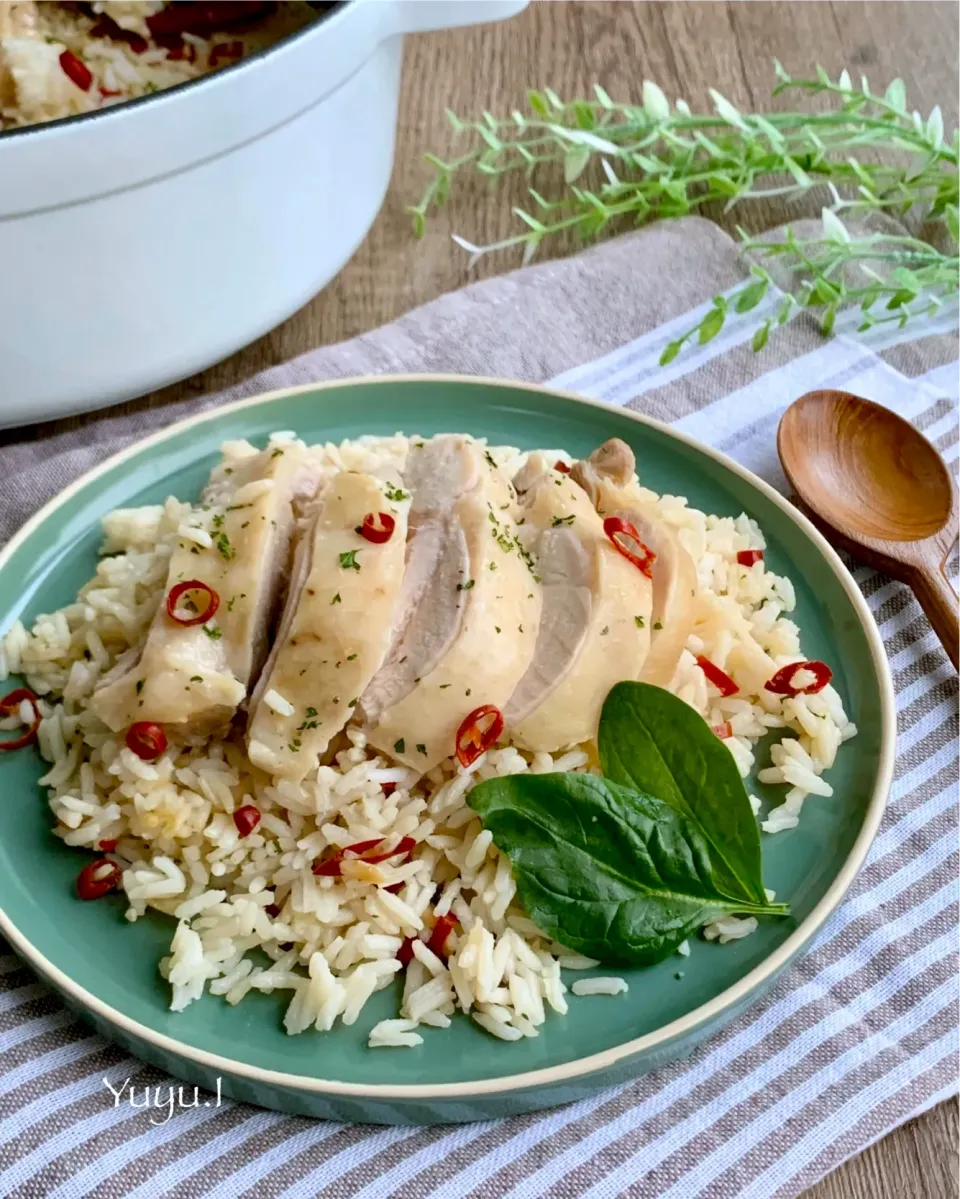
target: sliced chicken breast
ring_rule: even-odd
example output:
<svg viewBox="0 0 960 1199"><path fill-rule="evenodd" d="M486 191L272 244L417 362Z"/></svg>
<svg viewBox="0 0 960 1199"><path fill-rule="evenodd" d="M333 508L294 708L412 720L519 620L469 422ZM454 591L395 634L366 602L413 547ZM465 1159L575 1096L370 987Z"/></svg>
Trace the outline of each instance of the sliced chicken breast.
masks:
<svg viewBox="0 0 960 1199"><path fill-rule="evenodd" d="M537 557L544 590L541 621L533 659L504 710L505 723L516 743L536 752L553 752L595 738L603 701L616 682L639 677L649 648L652 600L651 581L615 549L603 531L603 523L585 492L570 478L539 463L539 474L532 474L528 463L517 485L525 488L527 522L538 530Z"/></svg>
<svg viewBox="0 0 960 1199"><path fill-rule="evenodd" d="M435 564L430 577L391 657L392 678L377 679L363 703L373 746L424 772L454 752L457 731L470 712L486 704L502 709L530 662L536 640L540 606L540 589L532 558L519 540L512 489L489 455L467 438L450 436L413 448L404 480L412 492L412 544L408 559L408 576L418 552ZM435 540L439 552L428 551L427 536ZM407 596L416 591L412 581ZM422 552L416 545L424 537Z"/></svg>
<svg viewBox="0 0 960 1199"><path fill-rule="evenodd" d="M602 516L620 516L634 525L642 542L656 554L652 569L651 645L640 676L641 681L664 687L670 684L695 621L696 599L699 589L695 564L675 533L643 499L635 483L635 462L632 450L622 440L614 438L603 444L586 459L575 464L570 476L586 493Z"/></svg>
<svg viewBox="0 0 960 1199"><path fill-rule="evenodd" d="M357 715L367 724L375 725L384 710L400 702L443 658L461 630L463 607L459 587L470 574L469 548L455 509L459 499L479 485L481 461L472 442L465 437L445 436L413 445L403 476L404 487L411 496L404 574L388 656L362 695Z"/></svg>
<svg viewBox="0 0 960 1199"><path fill-rule="evenodd" d="M397 492L372 475L342 471L331 481L299 539L290 590L274 648L251 702L248 742L250 761L273 774L298 781L315 771L331 740L351 719L361 694L382 665L390 646L403 575L409 499L396 499ZM388 541L374 543L359 534L366 516L385 512L396 522Z"/></svg>
<svg viewBox="0 0 960 1199"><path fill-rule="evenodd" d="M661 520L636 508L623 509L635 525L642 541L654 551L656 559L653 565L653 604L651 616L652 639L649 653L640 676L641 681L664 687L669 686L694 625L699 587L695 563L672 529Z"/></svg>
<svg viewBox="0 0 960 1199"><path fill-rule="evenodd" d="M228 725L266 657L268 632L277 618L279 601L289 570L295 506L316 492L320 476L301 443L291 442L219 464L193 517L182 529L171 556L166 590L141 652L125 656L103 680L90 701L94 712L115 732L138 720L155 721L187 740L204 737ZM168 615L166 597L177 584L195 579L217 593L220 602L212 619L201 625L182 625ZM198 592L198 604L206 599Z"/></svg>

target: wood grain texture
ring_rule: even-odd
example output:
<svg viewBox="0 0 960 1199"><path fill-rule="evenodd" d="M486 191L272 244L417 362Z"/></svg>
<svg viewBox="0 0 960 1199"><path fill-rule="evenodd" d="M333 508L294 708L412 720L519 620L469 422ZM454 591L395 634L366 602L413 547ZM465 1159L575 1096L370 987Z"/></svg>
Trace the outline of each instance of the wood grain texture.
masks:
<svg viewBox="0 0 960 1199"><path fill-rule="evenodd" d="M503 238L516 227L509 208L524 196L523 179L513 178L491 195L487 183L475 177L456 189L448 208L431 222L423 242L413 239L404 206L418 199L431 173L420 157L423 150L452 153L455 145L443 108L474 115L486 108L503 114L523 102L528 86L552 86L563 95L588 94L595 80L617 97L635 97L644 76L657 80L671 96L683 96L692 105L708 105L711 85L742 106L762 103L769 92L774 55L794 74L808 73L818 61L835 76L846 65L884 84L897 73L906 81L910 102L925 112L939 102L948 128L956 124L958 13L951 0L767 2L565 2L538 2L513 21L412 37L407 42L393 179L383 208L369 236L337 279L286 323L222 363L119 410L217 390L316 346L331 344L368 331L448 291L517 266L517 257L488 255L470 272L464 255L449 238L455 231L480 244ZM808 211L773 201L753 209L749 226L759 230ZM568 253L576 243L559 241L545 252ZM732 230L736 217L710 213ZM76 417L70 424L88 424L97 417ZM345 181L344 203L349 203L349 181Z"/></svg>
<svg viewBox="0 0 960 1199"><path fill-rule="evenodd" d="M780 419L776 445L787 479L808 513L830 540L873 569L891 575L910 586L956 669L960 639L957 596L948 580L946 565L957 539L957 493L948 469L936 448L906 420L885 407L845 391L830 389L809 392L795 400Z"/></svg>
<svg viewBox="0 0 960 1199"><path fill-rule="evenodd" d="M643 77L655 78L671 96L683 95L692 105L705 105L710 85L743 106L763 101L771 78L770 59L776 55L792 73L806 73L819 61L834 76L846 65L854 75L865 71L878 86L899 74L905 81L911 103L925 112L939 102L949 129L957 120L958 9L950 0L810 2L690 3L536 2L514 22L410 38L407 44L395 171L385 205L368 238L335 282L282 326L219 365L141 401L152 405L221 388L318 345L334 343L374 328L450 290L517 265L515 259L488 257L468 273L465 257L449 239L453 230L482 243L510 232L509 205L523 194L520 180L489 197L479 180L456 192L448 211L432 222L422 243L413 240L403 205L417 200L430 172L418 157L427 148L444 154L454 147L443 108L473 115L485 108L503 113L522 101L527 86L552 86L563 95L585 94L596 80L617 97L636 97ZM957 1195L957 1106L951 1101L903 1127L811 1189L807 1199L943 1199ZM760 226L776 224L794 214L772 202L754 218ZM344 179L344 204L349 203L349 181Z"/></svg>

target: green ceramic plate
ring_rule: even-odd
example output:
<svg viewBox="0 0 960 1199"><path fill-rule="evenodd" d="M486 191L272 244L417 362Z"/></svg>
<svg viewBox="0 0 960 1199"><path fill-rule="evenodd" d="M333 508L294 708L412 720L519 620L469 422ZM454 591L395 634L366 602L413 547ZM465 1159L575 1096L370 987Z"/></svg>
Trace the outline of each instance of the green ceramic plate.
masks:
<svg viewBox="0 0 960 1199"><path fill-rule="evenodd" d="M633 445L647 486L684 495L698 508L720 514L750 513L765 530L769 566L795 580L805 652L832 664L835 684L861 733L843 748L831 776L833 799L809 798L799 829L764 838L765 882L792 905L793 919L763 922L758 933L729 946L695 943L691 956L630 974L628 995L573 999L567 1017L550 1015L539 1037L514 1044L498 1043L462 1017L447 1031L426 1029L422 1047L368 1050L365 1036L374 1022L396 1013L396 992L376 994L354 1027L287 1038L281 1026L284 997L252 994L236 1008L209 996L174 1016L155 964L168 945L173 923L160 916L128 925L119 900L81 904L72 891L81 856L51 835L49 812L37 784L42 766L32 749L0 757L0 928L21 955L106 1035L178 1076L212 1087L219 1076L223 1093L268 1106L315 1115L388 1123L474 1120L566 1102L680 1056L759 996L822 924L851 882L879 825L892 768L894 730L891 684L880 641L868 609L840 561L815 530L774 491L726 458L635 414L530 386L456 377L408 377L310 387L247 400L174 426L106 462L66 490L28 524L0 555L0 628L67 604L94 570L101 515L110 509L197 495L225 438L263 439L274 429L292 429L308 441L338 440L365 434L463 432L522 447L561 447L579 456L614 434Z"/></svg>

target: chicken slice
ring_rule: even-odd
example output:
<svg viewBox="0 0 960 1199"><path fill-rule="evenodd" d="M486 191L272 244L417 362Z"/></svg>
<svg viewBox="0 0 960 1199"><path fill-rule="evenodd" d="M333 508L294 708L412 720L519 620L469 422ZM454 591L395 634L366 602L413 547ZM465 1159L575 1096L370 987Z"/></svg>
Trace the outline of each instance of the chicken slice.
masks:
<svg viewBox="0 0 960 1199"><path fill-rule="evenodd" d="M470 561L466 538L454 511L459 498L478 486L481 464L471 440L457 436L444 436L413 445L402 478L411 500L403 582L398 603L390 649L383 665L363 693L357 713L366 724L376 724L382 712L409 695L419 679L428 676L449 650L461 628L463 609L458 588L469 575Z"/></svg>
<svg viewBox="0 0 960 1199"><path fill-rule="evenodd" d="M533 659L504 711L505 723L516 743L536 752L551 752L594 739L603 702L616 682L638 678L650 645L651 581L619 553L604 534L602 521L585 492L566 476L540 463L540 474L531 474L530 463L516 482L526 489L528 523L538 529L537 555L543 586L543 610Z"/></svg>
<svg viewBox="0 0 960 1199"><path fill-rule="evenodd" d="M526 523L531 531L543 525L533 536L542 588L541 616L533 659L504 710L505 724L510 730L538 707L566 674L579 653L585 640L593 606L594 573L592 560L579 535L571 526L580 517L581 521L597 518L587 498L575 488L546 486L561 479L560 475L549 471L546 461L538 454L532 454L513 481L522 502L530 509Z"/></svg>
<svg viewBox="0 0 960 1199"><path fill-rule="evenodd" d="M620 516L634 525L641 539L656 555L652 568L653 589L651 619L651 645L639 680L664 687L669 685L694 624L698 581L695 563L675 533L640 495L635 484L635 462L632 449L615 437L603 444L586 459L575 463L570 476L580 485L603 516Z"/></svg>
<svg viewBox="0 0 960 1199"><path fill-rule="evenodd" d="M299 782L315 769L331 740L353 716L357 700L383 662L390 645L403 574L409 499L398 500L382 481L369 474L342 472L330 482L298 544L291 586L274 649L252 699L248 738L249 760L270 773ZM366 515L387 512L396 523L388 541L375 544L357 533Z"/></svg>
<svg viewBox="0 0 960 1199"><path fill-rule="evenodd" d="M444 531L435 535L442 547L430 582L402 634L402 651L394 660L406 669L404 697L384 705L377 717L363 707L370 723L368 738L375 747L424 772L454 752L457 731L470 712L485 704L502 708L532 659L539 619L540 589L532 559L519 540L512 489L489 455L467 438L451 437L413 449L404 481L413 492L413 547L429 526L442 522ZM442 638L430 630L443 629Z"/></svg>
<svg viewBox="0 0 960 1199"><path fill-rule="evenodd" d="M653 579L652 636L650 651L640 676L641 681L664 687L671 683L681 656L694 625L699 586L695 563L674 532L665 522L650 514L632 507L624 510L636 527L641 539L657 555L652 568Z"/></svg>
<svg viewBox="0 0 960 1199"><path fill-rule="evenodd" d="M301 443L293 442L225 461L215 469L195 516L195 528L183 525L172 552L165 595L179 582L197 580L216 591L220 602L214 617L203 625L183 626L169 617L163 598L141 652L124 656L104 678L90 701L94 712L115 732L141 720L156 721L186 740L200 739L228 725L266 657L268 632L275 620L289 565L295 505L315 493L320 476Z"/></svg>

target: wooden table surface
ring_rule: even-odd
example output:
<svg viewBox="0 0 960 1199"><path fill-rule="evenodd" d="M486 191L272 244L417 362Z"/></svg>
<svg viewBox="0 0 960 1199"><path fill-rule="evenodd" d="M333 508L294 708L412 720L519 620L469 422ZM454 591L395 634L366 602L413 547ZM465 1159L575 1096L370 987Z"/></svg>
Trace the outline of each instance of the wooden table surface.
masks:
<svg viewBox="0 0 960 1199"><path fill-rule="evenodd" d="M905 80L910 104L925 112L940 103L948 130L957 124L958 18L955 2L853 2L646 3L564 2L536 3L513 22L412 37L407 44L395 171L385 206L368 238L335 282L285 324L225 362L150 397L151 405L218 389L315 346L356 336L463 284L518 265L514 258L487 256L472 272L449 236L453 230L482 245L511 231L509 192L489 195L481 184L463 188L418 244L412 237L403 206L417 200L430 172L419 159L423 149L448 154L454 145L443 112L446 106L471 117L486 108L501 114L522 103L527 87L551 86L565 98L586 94L597 80L616 98L638 98L641 79L652 78L672 97L683 96L692 105L706 105L711 85L744 108L765 103L775 55L795 76L810 73L819 62L835 77L843 67L884 87L897 74ZM957 1195L957 1105L947 1102L888 1136L809 1191L807 1199L938 1199ZM767 224L777 223L788 215L771 204ZM349 204L349 180L344 180L344 203Z"/></svg>

